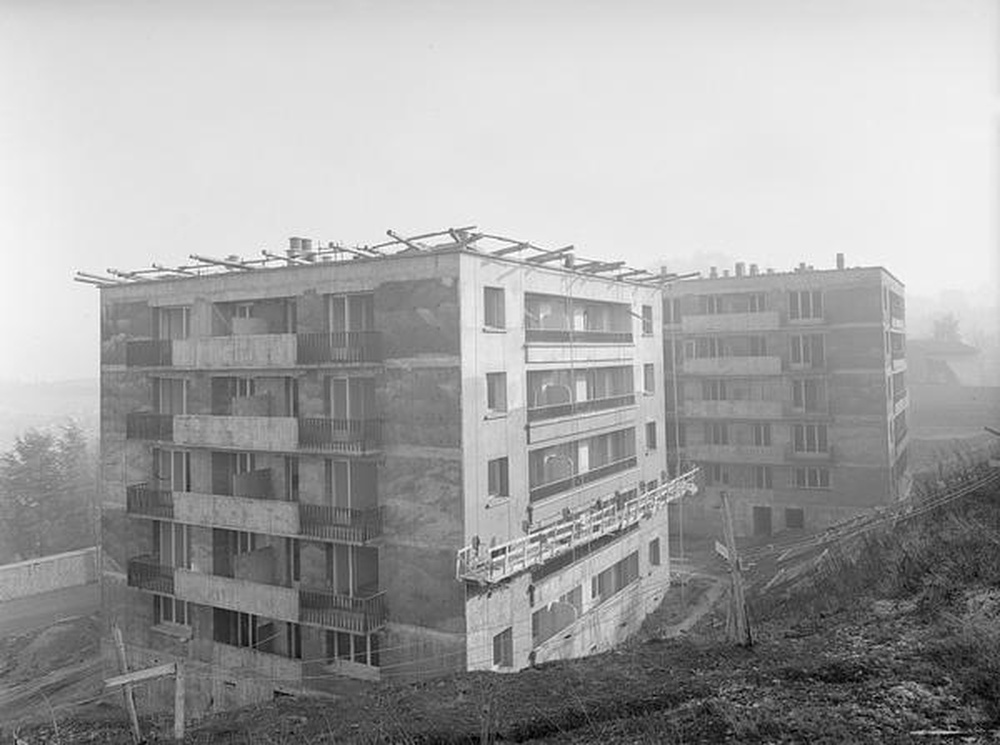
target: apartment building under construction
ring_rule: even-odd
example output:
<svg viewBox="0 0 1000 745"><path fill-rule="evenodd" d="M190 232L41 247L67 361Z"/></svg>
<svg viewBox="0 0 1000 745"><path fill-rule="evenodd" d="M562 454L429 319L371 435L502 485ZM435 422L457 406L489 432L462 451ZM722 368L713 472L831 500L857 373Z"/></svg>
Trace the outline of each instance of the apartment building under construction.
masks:
<svg viewBox="0 0 1000 745"><path fill-rule="evenodd" d="M553 250L461 229L364 247L314 246L294 238L287 253L251 260L196 257L186 266L83 276L101 287L101 399L102 581L109 661L111 623L121 628L132 667L177 660L184 663L189 711L218 710L300 690L334 690L343 679L425 675L468 669L504 671L606 649L635 629L669 586L666 503L695 489L691 472L667 480L661 277L611 262L579 258L570 247ZM171 702L171 683L149 687L153 706Z"/></svg>
<svg viewBox="0 0 1000 745"><path fill-rule="evenodd" d="M816 270L804 264L790 273L759 272L756 265L736 264L734 271L666 286L664 296L667 441L672 456L699 463L705 482L704 498L684 507L683 521L690 531L718 533L717 496L724 489L732 498L737 535L765 535L785 530L815 530L905 495L907 488L907 406L904 285L881 267L845 268L843 255L838 255L836 270Z"/></svg>

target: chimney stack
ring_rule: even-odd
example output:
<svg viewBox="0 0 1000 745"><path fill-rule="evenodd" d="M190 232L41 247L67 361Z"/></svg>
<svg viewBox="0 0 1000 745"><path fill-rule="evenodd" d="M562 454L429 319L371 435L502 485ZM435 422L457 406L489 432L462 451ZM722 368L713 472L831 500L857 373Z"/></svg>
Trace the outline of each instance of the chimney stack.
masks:
<svg viewBox="0 0 1000 745"><path fill-rule="evenodd" d="M291 237L289 240L289 246L286 253L289 258L293 258L297 257L301 254L302 246L302 239L297 237Z"/></svg>
<svg viewBox="0 0 1000 745"><path fill-rule="evenodd" d="M716 266L711 266L710 269L710 275L709 275L711 279L714 279L718 278L718 270Z"/></svg>
<svg viewBox="0 0 1000 745"><path fill-rule="evenodd" d="M766 269L766 273L769 275L774 274L774 269L769 267L769 268Z"/></svg>
<svg viewBox="0 0 1000 745"><path fill-rule="evenodd" d="M301 239L302 254L304 259L311 262L315 261L316 255L312 247L312 239L305 238Z"/></svg>
<svg viewBox="0 0 1000 745"><path fill-rule="evenodd" d="M845 267L845 258L844 253L840 252L836 254L836 266L838 270L843 270Z"/></svg>
<svg viewBox="0 0 1000 745"><path fill-rule="evenodd" d="M735 277L743 277L745 273L745 262L736 262L735 267Z"/></svg>
<svg viewBox="0 0 1000 745"><path fill-rule="evenodd" d="M567 252L564 256L563 260L565 268L571 269L574 267L575 261L574 256L572 252Z"/></svg>
<svg viewBox="0 0 1000 745"><path fill-rule="evenodd" d="M800 262L797 271L801 273L806 271L806 266L807 266L805 262Z"/></svg>
<svg viewBox="0 0 1000 745"><path fill-rule="evenodd" d="M749 272L750 276L758 276L759 272L758 265L754 263L750 263Z"/></svg>
<svg viewBox="0 0 1000 745"><path fill-rule="evenodd" d="M728 277L730 276L730 272L728 269L724 269L723 272L723 277L729 278Z"/></svg>

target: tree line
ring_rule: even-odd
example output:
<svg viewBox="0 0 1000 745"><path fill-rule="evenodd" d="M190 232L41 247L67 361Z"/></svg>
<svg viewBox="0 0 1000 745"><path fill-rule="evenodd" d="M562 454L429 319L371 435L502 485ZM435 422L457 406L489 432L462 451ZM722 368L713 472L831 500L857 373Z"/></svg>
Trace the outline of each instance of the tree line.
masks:
<svg viewBox="0 0 1000 745"><path fill-rule="evenodd" d="M97 486L97 452L79 425L71 420L56 431L29 429L17 437L12 448L0 455L0 563L8 563L90 546L96 544Z"/></svg>

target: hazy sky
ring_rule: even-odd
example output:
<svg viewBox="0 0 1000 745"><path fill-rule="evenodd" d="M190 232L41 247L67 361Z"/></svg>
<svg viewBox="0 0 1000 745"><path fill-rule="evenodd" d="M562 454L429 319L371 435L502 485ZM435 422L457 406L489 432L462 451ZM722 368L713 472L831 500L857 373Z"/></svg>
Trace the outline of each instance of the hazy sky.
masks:
<svg viewBox="0 0 1000 745"><path fill-rule="evenodd" d="M784 270L802 261L827 267L842 250L850 264L882 264L902 278L911 293L932 294L943 288L994 293L997 283L997 8L991 0L644 2L475 2L68 2L0 0L0 333L0 378L49 379L95 376L98 357L97 290L71 281L73 271L181 263L191 251L220 256L283 249L290 234L360 244L378 242L387 228L412 233L467 223L546 245L576 244L587 255L680 267L698 252L716 252Z"/></svg>

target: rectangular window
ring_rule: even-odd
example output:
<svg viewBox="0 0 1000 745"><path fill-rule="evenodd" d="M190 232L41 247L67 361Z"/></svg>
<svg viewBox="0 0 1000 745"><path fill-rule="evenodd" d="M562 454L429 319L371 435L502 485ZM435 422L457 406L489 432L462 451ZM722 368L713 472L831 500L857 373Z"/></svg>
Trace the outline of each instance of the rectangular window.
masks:
<svg viewBox="0 0 1000 745"><path fill-rule="evenodd" d="M660 549L660 542L658 537L649 542L649 564L652 566L658 566L661 564Z"/></svg>
<svg viewBox="0 0 1000 745"><path fill-rule="evenodd" d="M490 497L509 497L508 469L508 458L504 457L491 460L488 463L488 493Z"/></svg>
<svg viewBox="0 0 1000 745"><path fill-rule="evenodd" d="M157 309L158 316L156 328L157 338L163 340L186 339L189 335L189 319L190 309L186 307L163 307Z"/></svg>
<svg viewBox="0 0 1000 745"><path fill-rule="evenodd" d="M507 668L513 667L513 627L509 627L493 637L493 663L494 667Z"/></svg>
<svg viewBox="0 0 1000 745"><path fill-rule="evenodd" d="M789 293L789 318L793 320L820 319L823 317L823 308L822 295L821 291L816 290L812 291L805 290L801 291L793 291Z"/></svg>
<svg viewBox="0 0 1000 745"><path fill-rule="evenodd" d="M487 373L486 377L487 385L487 408L490 413L502 413L507 411L506 380L506 373Z"/></svg>
<svg viewBox="0 0 1000 745"><path fill-rule="evenodd" d="M707 485L725 485L729 483L729 477L728 470L722 464L716 463L703 464L703 470Z"/></svg>
<svg viewBox="0 0 1000 745"><path fill-rule="evenodd" d="M639 578L638 550L628 556L592 578L592 598L599 603L603 602Z"/></svg>
<svg viewBox="0 0 1000 745"><path fill-rule="evenodd" d="M749 339L749 356L767 356L766 337L762 336L751 336Z"/></svg>
<svg viewBox="0 0 1000 745"><path fill-rule="evenodd" d="M795 335L791 337L791 364L806 367L823 367L825 359L824 336L816 334L810 335Z"/></svg>
<svg viewBox="0 0 1000 745"><path fill-rule="evenodd" d="M793 429L793 443L795 452L804 453L826 453L828 448L827 435L827 424L794 424Z"/></svg>
<svg viewBox="0 0 1000 745"><path fill-rule="evenodd" d="M786 507L785 510L785 525L787 529L804 529L804 510L801 508Z"/></svg>
<svg viewBox="0 0 1000 745"><path fill-rule="evenodd" d="M505 295L504 288L484 287L484 323L487 328L496 329L505 329Z"/></svg>
<svg viewBox="0 0 1000 745"><path fill-rule="evenodd" d="M748 296L748 310L752 313L764 312L766 309L766 305L765 300L767 296L763 293L753 293Z"/></svg>
<svg viewBox="0 0 1000 745"><path fill-rule="evenodd" d="M808 468L800 468L794 469L794 475L793 486L800 488L830 488L829 470L827 468L817 467L810 467Z"/></svg>
<svg viewBox="0 0 1000 745"><path fill-rule="evenodd" d="M705 427L705 440L707 444L718 445L727 445L729 441L728 436L728 424L724 422L706 422Z"/></svg>
<svg viewBox="0 0 1000 745"><path fill-rule="evenodd" d="M190 453L185 451L165 450L157 448L153 450L153 456L154 476L157 482L158 488L170 491L181 491L186 492L191 490L190 465Z"/></svg>
<svg viewBox="0 0 1000 745"><path fill-rule="evenodd" d="M825 410L825 401L823 381L816 379L792 380L793 392L793 408L810 412L820 412Z"/></svg>
<svg viewBox="0 0 1000 745"><path fill-rule="evenodd" d="M648 422L645 427L646 439L646 446L647 450L655 450L657 447L657 437L656 422Z"/></svg>
<svg viewBox="0 0 1000 745"><path fill-rule="evenodd" d="M763 466L754 466L754 486L758 489L769 489L773 488L773 483L772 470L771 466L763 465Z"/></svg>
<svg viewBox="0 0 1000 745"><path fill-rule="evenodd" d="M665 316L664 321L665 324L673 324L680 323L682 315L681 314L681 305L679 297L665 300L663 306Z"/></svg>
<svg viewBox="0 0 1000 745"><path fill-rule="evenodd" d="M154 624L170 623L187 626L190 624L188 603L170 596L154 595Z"/></svg>
<svg viewBox="0 0 1000 745"><path fill-rule="evenodd" d="M723 311L722 295L704 295L700 297L701 310L703 314L721 314Z"/></svg>
<svg viewBox="0 0 1000 745"><path fill-rule="evenodd" d="M649 305L642 305L642 335L653 335L653 308Z"/></svg>
<svg viewBox="0 0 1000 745"><path fill-rule="evenodd" d="M772 444L771 437L771 427L770 423L757 423L752 425L753 439L754 446L769 446Z"/></svg>
<svg viewBox="0 0 1000 745"><path fill-rule="evenodd" d="M703 399L713 401L720 401L727 400L726 384L724 380L705 380L702 385Z"/></svg>
<svg viewBox="0 0 1000 745"><path fill-rule="evenodd" d="M189 525L164 521L153 521L153 552L161 565L182 568L190 568L190 536Z"/></svg>
<svg viewBox="0 0 1000 745"><path fill-rule="evenodd" d="M653 394L655 391L655 367L653 363L645 363L643 366L643 389L646 394Z"/></svg>
<svg viewBox="0 0 1000 745"><path fill-rule="evenodd" d="M689 343L693 342L694 349L687 355L690 357L695 357L703 359L708 358L716 358L726 356L726 352L722 339L715 337L701 337L694 340L690 340Z"/></svg>

